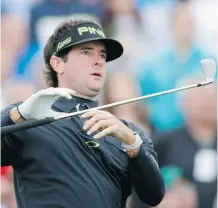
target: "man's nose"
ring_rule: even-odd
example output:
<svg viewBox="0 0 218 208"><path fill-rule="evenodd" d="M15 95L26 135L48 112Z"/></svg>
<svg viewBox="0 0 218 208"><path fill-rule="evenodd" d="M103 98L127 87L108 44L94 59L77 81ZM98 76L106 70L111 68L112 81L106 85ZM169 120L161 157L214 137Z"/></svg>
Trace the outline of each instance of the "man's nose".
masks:
<svg viewBox="0 0 218 208"><path fill-rule="evenodd" d="M96 66L101 66L99 67L103 66L104 62L105 64L105 60L100 56L96 57L96 58L94 62L95 67Z"/></svg>

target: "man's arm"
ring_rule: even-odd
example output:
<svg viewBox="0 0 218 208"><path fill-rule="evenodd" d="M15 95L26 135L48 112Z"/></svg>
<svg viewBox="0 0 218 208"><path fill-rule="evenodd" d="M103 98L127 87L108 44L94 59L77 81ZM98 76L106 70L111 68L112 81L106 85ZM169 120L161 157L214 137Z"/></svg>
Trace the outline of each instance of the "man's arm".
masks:
<svg viewBox="0 0 218 208"><path fill-rule="evenodd" d="M1 137L1 166L6 166L11 165L15 162L16 156L16 150L18 145L17 143L17 139L15 138L11 135L9 135ZM5 109L1 112L1 126L5 126L12 125L16 123L22 122L23 120L22 116L21 116L17 110L17 105L15 104L16 105L11 105Z"/></svg>
<svg viewBox="0 0 218 208"><path fill-rule="evenodd" d="M51 107L56 100L61 97L65 97L67 99L72 99L71 95L75 95L75 91L65 88L49 88L47 89L38 91L38 92L30 96L28 99L23 102L12 105L7 108L1 112L1 126L6 126L21 122L25 120L32 119L43 119L47 117L54 117L60 115L64 115L67 113L53 111ZM12 133L5 136L1 138L1 147L2 161L1 166L5 166L13 164L16 158L15 154L18 150L19 139L15 137L19 137L20 132L17 133Z"/></svg>
<svg viewBox="0 0 218 208"><path fill-rule="evenodd" d="M159 167L157 161L157 154L155 153L151 139L148 139L144 132L138 127L131 123L129 123L126 125L133 130L135 132L137 132L143 141L142 145L140 146L139 150L135 156L133 157L129 157L129 165L132 182L133 185L136 193L139 198L142 202L147 204L151 206L155 206L159 204L162 200L165 194L165 191L163 178L160 172Z"/></svg>
<svg viewBox="0 0 218 208"><path fill-rule="evenodd" d="M147 138L144 132L138 127L130 123L123 121L123 122L110 113L105 111L99 110L92 110L81 115L84 118L89 118L84 124L83 128L87 130L87 134L89 135L95 132L97 133L93 137L94 139L98 139L103 137L107 135L111 135L122 142L123 147L127 152L129 159L129 163L132 180L132 183L138 196L143 202L152 206L155 206L159 204L163 198L165 193L164 186L164 182L159 169L157 162L157 156L153 149L153 145L151 140ZM95 131L100 130L100 133ZM134 134L136 132L139 134Z"/></svg>

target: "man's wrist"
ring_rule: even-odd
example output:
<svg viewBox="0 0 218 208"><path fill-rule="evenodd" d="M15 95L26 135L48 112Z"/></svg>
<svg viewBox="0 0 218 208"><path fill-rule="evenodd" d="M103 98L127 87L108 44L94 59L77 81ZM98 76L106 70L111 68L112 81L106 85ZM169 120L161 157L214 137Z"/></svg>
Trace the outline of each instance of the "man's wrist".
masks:
<svg viewBox="0 0 218 208"><path fill-rule="evenodd" d="M137 132L133 132L133 138L130 143L123 142L122 145L123 148L128 151L131 150L137 149L137 148L141 146L142 142L142 140L140 136L139 136Z"/></svg>
<svg viewBox="0 0 218 208"><path fill-rule="evenodd" d="M134 143L136 140L134 132L130 130L126 136L125 137L125 141L122 141L122 143L126 145L130 145Z"/></svg>
<svg viewBox="0 0 218 208"><path fill-rule="evenodd" d="M139 152L141 144L142 144L142 140L138 134L137 132L133 132L133 135L134 139L132 139L132 142L128 144L126 143L122 143L122 147L126 150L128 155L132 158L137 156Z"/></svg>
<svg viewBox="0 0 218 208"><path fill-rule="evenodd" d="M19 112L17 107L15 107L11 109L10 112L10 116L11 120L15 123L19 123L24 121L25 120Z"/></svg>

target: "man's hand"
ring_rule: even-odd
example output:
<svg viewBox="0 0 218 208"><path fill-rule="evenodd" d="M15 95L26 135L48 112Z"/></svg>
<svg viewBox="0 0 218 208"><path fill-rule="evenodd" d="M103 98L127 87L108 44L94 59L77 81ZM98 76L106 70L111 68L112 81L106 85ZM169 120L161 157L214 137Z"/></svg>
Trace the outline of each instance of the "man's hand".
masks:
<svg viewBox="0 0 218 208"><path fill-rule="evenodd" d="M86 130L88 130L87 134L89 135L97 131L98 130L100 130L100 132L94 135L93 139L98 139L107 135L110 135L115 137L127 145L130 145L134 143L136 139L134 134L132 130L131 130L117 118L113 115L108 112L100 110L92 110L82 115L83 119L84 118L90 117L90 119L86 121L83 128ZM127 153L131 156L136 155L136 154L139 150L139 148L130 151Z"/></svg>
<svg viewBox="0 0 218 208"><path fill-rule="evenodd" d="M66 99L70 99L73 97L70 95L74 95L76 92L70 89L64 88L49 88L37 92L30 97L20 105L18 106L18 110L22 117L26 119L42 119L48 117L53 117L66 114L67 113L52 111L51 107L56 100L61 97L65 97Z"/></svg>

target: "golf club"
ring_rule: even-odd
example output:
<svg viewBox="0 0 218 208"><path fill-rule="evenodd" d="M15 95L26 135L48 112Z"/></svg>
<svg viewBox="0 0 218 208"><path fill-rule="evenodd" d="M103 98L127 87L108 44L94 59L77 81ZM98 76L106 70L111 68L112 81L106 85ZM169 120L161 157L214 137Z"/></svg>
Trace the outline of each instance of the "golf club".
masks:
<svg viewBox="0 0 218 208"><path fill-rule="evenodd" d="M202 59L201 62L201 66L204 74L205 80L201 82L194 84L168 90L148 95L138 97L121 101L116 102L109 104L104 105L93 108L75 112L67 114L68 115L63 115L55 117L49 117L44 119L38 120L34 119L32 120L28 120L21 123L13 124L15 125L6 126L1 128L1 135L7 135L7 134L19 131L28 129L39 126L45 125L53 122L57 120L64 119L83 114L91 110L102 110L108 108L122 105L142 100L159 96L176 92L193 88L200 87L213 83L214 80L216 75L216 62L212 59Z"/></svg>

